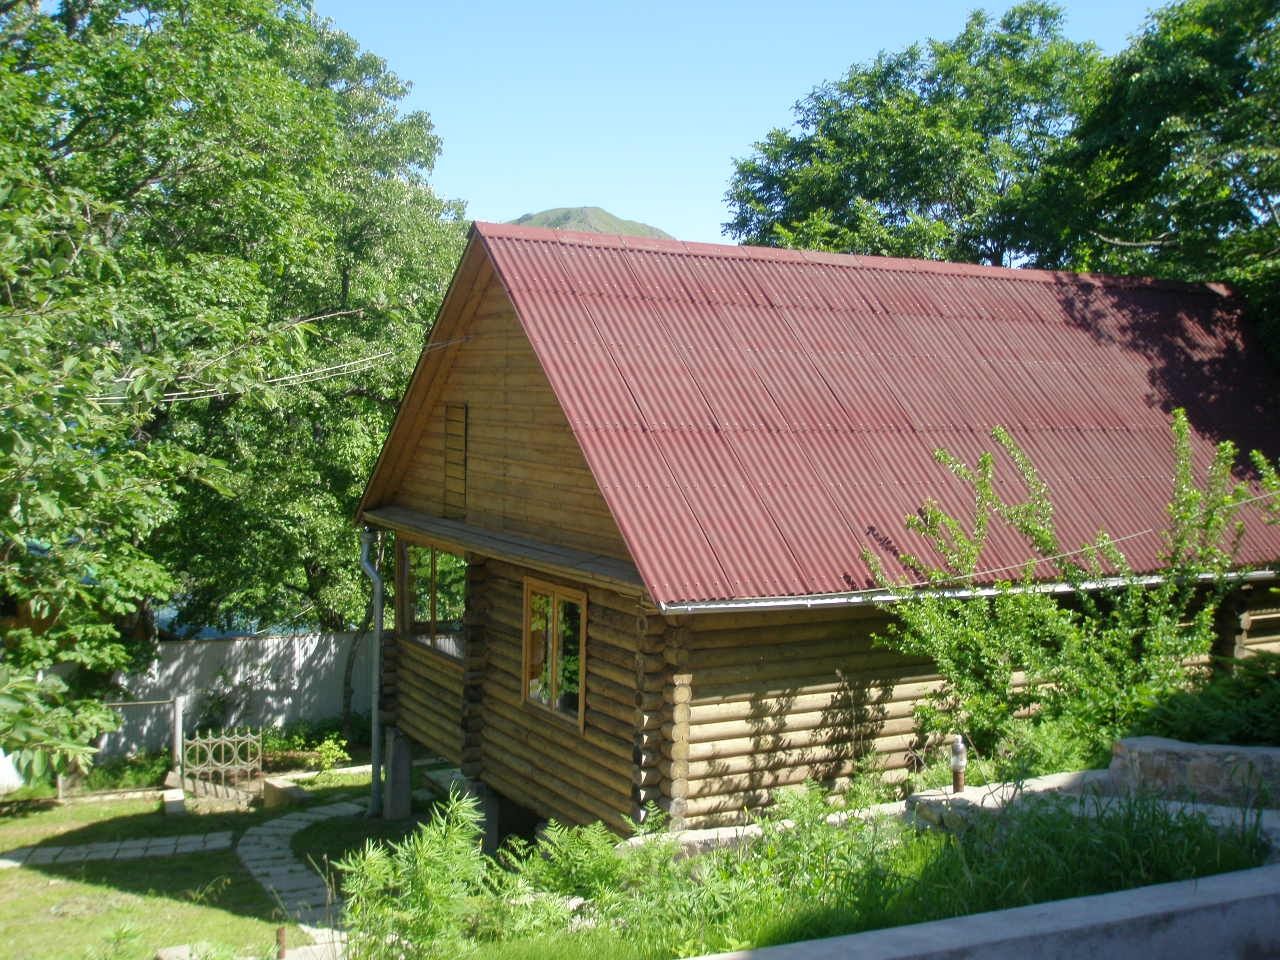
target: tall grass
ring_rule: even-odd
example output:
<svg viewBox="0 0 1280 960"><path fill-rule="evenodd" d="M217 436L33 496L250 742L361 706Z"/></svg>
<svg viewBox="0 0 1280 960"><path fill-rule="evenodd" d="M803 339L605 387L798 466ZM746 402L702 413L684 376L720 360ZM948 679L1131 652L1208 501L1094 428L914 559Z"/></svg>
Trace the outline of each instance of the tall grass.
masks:
<svg viewBox="0 0 1280 960"><path fill-rule="evenodd" d="M620 851L604 827L550 827L536 843L516 843L493 860L481 854L479 817L474 802L455 796L441 806L435 819L402 844L369 848L343 861L352 960L416 957L555 958L577 957L670 958L859 931L1200 876L1258 865L1266 853L1255 823L1223 834L1192 813L1171 813L1155 799L1028 799L997 814L979 816L961 833L920 832L895 820L854 821L837 829L826 824L830 808L819 790L789 794L761 823L761 837L740 847L679 859L671 840L660 835L638 848Z"/></svg>

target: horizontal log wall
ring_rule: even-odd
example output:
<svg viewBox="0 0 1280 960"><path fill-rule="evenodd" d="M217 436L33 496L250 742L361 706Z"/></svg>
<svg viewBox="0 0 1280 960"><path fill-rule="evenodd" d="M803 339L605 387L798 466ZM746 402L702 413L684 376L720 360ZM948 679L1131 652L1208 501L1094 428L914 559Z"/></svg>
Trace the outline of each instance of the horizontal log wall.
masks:
<svg viewBox="0 0 1280 960"><path fill-rule="evenodd" d="M629 558L620 534L561 409L500 285L494 280L480 299L435 406L424 414L416 431L417 445L393 502L433 516L445 516L449 507L465 502L465 522L490 530L512 532L550 543L621 559ZM445 467L448 445L447 405L466 405L465 489L445 500L449 482Z"/></svg>
<svg viewBox="0 0 1280 960"><path fill-rule="evenodd" d="M479 777L506 797L544 816L575 824L601 820L614 829L625 830L624 816L633 814L643 777L635 755L637 722L642 697L636 678L646 620L640 616L638 602L606 590L588 589L584 729L580 731L575 722L521 701L523 605L523 577L533 572L494 560L488 560L477 612L485 631L485 665L479 711L482 719L478 741Z"/></svg>
<svg viewBox="0 0 1280 960"><path fill-rule="evenodd" d="M1280 596L1266 586L1255 586L1241 604L1241 615L1239 621L1239 633L1237 637L1235 655L1246 656L1251 653L1263 651L1280 654Z"/></svg>
<svg viewBox="0 0 1280 960"><path fill-rule="evenodd" d="M412 640L400 640L396 649L396 723L408 736L454 763L462 763L463 732L462 723L463 681L463 665Z"/></svg>
<svg viewBox="0 0 1280 960"><path fill-rule="evenodd" d="M661 766L664 788L672 797L672 812L685 827L699 827L743 822L752 808L768 802L771 790L813 780L839 788L871 752L878 755L880 768L891 773L905 767L916 737L912 711L917 700L938 686L932 666L871 645L871 634L890 622L882 610L848 610L706 615L691 618L670 632L668 657L673 660L672 715L664 730L669 739Z"/></svg>

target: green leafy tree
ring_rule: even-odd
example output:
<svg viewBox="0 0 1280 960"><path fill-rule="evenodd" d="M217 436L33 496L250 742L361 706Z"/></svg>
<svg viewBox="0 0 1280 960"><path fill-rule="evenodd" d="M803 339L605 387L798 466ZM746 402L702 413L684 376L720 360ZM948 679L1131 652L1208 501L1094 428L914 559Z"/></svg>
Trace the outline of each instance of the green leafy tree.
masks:
<svg viewBox="0 0 1280 960"><path fill-rule="evenodd" d="M383 65L297 3L244 0L0 2L0 413L0 593L27 613L3 630L3 663L27 677L54 664L70 663L71 694L85 693L147 651L151 607L172 595L203 613L244 601L248 616L305 605L348 620L361 601L354 573L335 583L335 552L353 569L354 533L345 527L375 446L460 243L459 209L434 198L424 180L438 147L425 114L398 115L404 88ZM276 580L310 591L304 603L270 597Z"/></svg>
<svg viewBox="0 0 1280 960"><path fill-rule="evenodd" d="M1225 280L1239 287L1273 322L1280 281L1280 71L1280 4L1273 0L1185 0L1154 12L1142 33L1109 64L1094 102L1039 189L1047 227L1043 261L1107 272L1151 274L1193 280Z"/></svg>
<svg viewBox="0 0 1280 960"><path fill-rule="evenodd" d="M51 772L60 774L73 766L89 767L94 750L87 742L103 731L116 728L117 718L111 710L94 701L67 701L67 687L56 675L36 678L16 672L0 663L0 747L25 779L39 779Z"/></svg>
<svg viewBox="0 0 1280 960"><path fill-rule="evenodd" d="M734 216L725 230L743 242L998 264L1014 264L1032 254L1027 225L1036 220L1029 188L1045 159L1071 129L1103 61L1092 45L1072 43L1062 36L1060 8L1033 1L1015 6L995 23L983 12L972 13L963 31L953 41L930 41L853 66L843 79L821 86L796 106L797 131L772 130L750 157L738 161L727 198Z"/></svg>
<svg viewBox="0 0 1280 960"><path fill-rule="evenodd" d="M361 621L369 590L358 565L358 533L350 521L422 344L423 332L445 290L463 240L461 209L434 196L425 179L440 147L425 113L398 114L396 104L408 91L380 59L361 52L349 37L319 25L302 68L308 83L331 93L336 123L331 131L334 176L309 197L326 224L329 263L300 294L309 315L319 317L307 356L310 371L256 396L235 395L204 403L174 405L159 435L237 467L225 490L191 486L179 500L178 512L155 539L168 567L182 573L180 613L186 623L305 625L340 631Z"/></svg>

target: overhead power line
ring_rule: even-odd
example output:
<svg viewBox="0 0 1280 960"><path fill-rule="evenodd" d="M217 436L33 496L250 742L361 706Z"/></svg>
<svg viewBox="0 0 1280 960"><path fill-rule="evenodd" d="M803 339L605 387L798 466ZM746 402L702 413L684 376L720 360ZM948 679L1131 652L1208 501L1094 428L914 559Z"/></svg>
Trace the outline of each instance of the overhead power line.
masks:
<svg viewBox="0 0 1280 960"><path fill-rule="evenodd" d="M188 401L216 399L245 393L255 389L289 387L315 383L363 372L377 365L379 361L395 354L395 350L387 350L352 360L265 379L249 386L236 388L214 387L168 392L156 402L166 404ZM99 403L120 405L135 402L136 398L125 395L95 396L88 399ZM430 352L470 339L461 337L429 345L423 352Z"/></svg>

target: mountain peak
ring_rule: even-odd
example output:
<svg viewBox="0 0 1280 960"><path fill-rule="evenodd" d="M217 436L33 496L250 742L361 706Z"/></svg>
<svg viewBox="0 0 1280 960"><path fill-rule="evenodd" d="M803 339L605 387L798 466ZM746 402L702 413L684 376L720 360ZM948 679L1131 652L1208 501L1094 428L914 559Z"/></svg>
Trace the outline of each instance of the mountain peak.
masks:
<svg viewBox="0 0 1280 960"><path fill-rule="evenodd" d="M510 222L515 225L524 225L552 229L672 239L670 235L657 228L646 224L617 217L599 207L554 208L535 213L528 213Z"/></svg>

